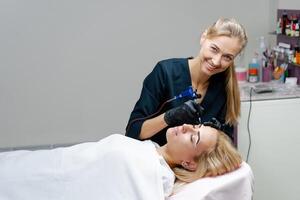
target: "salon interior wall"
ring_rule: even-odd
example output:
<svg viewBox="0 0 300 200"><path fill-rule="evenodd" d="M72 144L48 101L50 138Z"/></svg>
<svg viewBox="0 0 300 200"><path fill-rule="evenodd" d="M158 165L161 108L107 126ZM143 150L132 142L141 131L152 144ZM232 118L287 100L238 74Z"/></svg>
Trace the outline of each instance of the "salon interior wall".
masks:
<svg viewBox="0 0 300 200"><path fill-rule="evenodd" d="M39 0L0 0L0 7L0 112L0 147L22 147L38 145L59 144L69 144L86 141L94 141L114 133L124 134L129 114L139 96L143 79L152 69L158 60L173 57L183 57L194 56L198 53L200 32L220 16L237 18L247 29L249 37L249 43L243 58L245 63L250 59L254 50L257 46L257 38L272 30L273 16L277 7L277 1L263 0L241 1L237 0L217 1L202 1L196 0L190 1L172 0L162 1L158 0L150 1L130 0L126 1L100 0L77 1L71 0L55 0L51 1Z"/></svg>
<svg viewBox="0 0 300 200"><path fill-rule="evenodd" d="M278 0L278 9L284 9L299 10L300 8L300 1L296 0Z"/></svg>

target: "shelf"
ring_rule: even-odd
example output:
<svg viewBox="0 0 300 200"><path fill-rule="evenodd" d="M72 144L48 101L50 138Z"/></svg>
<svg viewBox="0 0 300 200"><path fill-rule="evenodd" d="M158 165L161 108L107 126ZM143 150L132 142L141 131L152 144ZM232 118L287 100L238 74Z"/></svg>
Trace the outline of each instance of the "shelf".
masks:
<svg viewBox="0 0 300 200"><path fill-rule="evenodd" d="M288 64L293 66L300 67L300 64L292 63L289 62ZM277 59L277 61L280 61L278 62L283 63L285 61L281 59Z"/></svg>
<svg viewBox="0 0 300 200"><path fill-rule="evenodd" d="M292 63L287 63L290 65L297 66L295 67L300 67L300 64Z"/></svg>
<svg viewBox="0 0 300 200"><path fill-rule="evenodd" d="M275 34L276 36L276 44L283 43L290 44L293 49L296 46L300 47L300 36L290 36L283 34L278 34L274 31L270 34ZM293 77L297 77L298 79L298 85L300 85L300 64L290 62L289 61L287 71L288 69L288 76ZM277 12L277 24L280 17L282 17L282 16L284 12L288 15L289 19L291 16L300 16L300 10L294 10L282 9L278 9ZM287 62L288 61L287 59L283 60L277 59L277 61L280 62L276 64L278 65L285 61Z"/></svg>
<svg viewBox="0 0 300 200"><path fill-rule="evenodd" d="M280 34L275 34L280 37L285 37L291 39L295 39L293 38L297 39L300 39L300 36L291 36Z"/></svg>
<svg viewBox="0 0 300 200"><path fill-rule="evenodd" d="M282 34L277 34L276 31L271 31L273 32L268 32L269 35L272 35L285 38L288 39L300 39L300 36L290 36Z"/></svg>
<svg viewBox="0 0 300 200"><path fill-rule="evenodd" d="M271 31L273 32L268 32L269 35L273 35L277 36L277 35L276 31Z"/></svg>

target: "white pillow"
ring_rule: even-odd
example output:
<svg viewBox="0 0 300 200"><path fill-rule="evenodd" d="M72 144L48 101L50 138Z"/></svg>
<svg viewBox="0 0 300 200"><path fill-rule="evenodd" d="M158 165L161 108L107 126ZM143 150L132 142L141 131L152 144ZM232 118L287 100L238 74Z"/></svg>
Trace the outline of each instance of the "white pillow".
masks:
<svg viewBox="0 0 300 200"><path fill-rule="evenodd" d="M253 195L254 179L252 171L249 165L245 162L243 162L240 168L236 170L217 177L209 177L203 178L188 184L184 184L171 195L167 200L212 200L251 200Z"/></svg>

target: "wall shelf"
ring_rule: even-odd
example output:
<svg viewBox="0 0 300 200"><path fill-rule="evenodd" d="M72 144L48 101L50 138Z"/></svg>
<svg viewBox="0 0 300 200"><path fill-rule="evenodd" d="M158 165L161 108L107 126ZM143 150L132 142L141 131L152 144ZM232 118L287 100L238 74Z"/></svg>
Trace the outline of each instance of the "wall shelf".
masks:
<svg viewBox="0 0 300 200"><path fill-rule="evenodd" d="M300 64L292 63L288 63L288 64L296 67L300 67Z"/></svg>
<svg viewBox="0 0 300 200"><path fill-rule="evenodd" d="M300 47L300 36L290 36L282 34L278 34L275 32L270 33L271 35L276 34L277 46L280 42L289 44L293 47L296 46ZM292 63L288 63L288 73L290 77L297 77L298 79L298 80L297 84L300 85L300 64ZM284 11L286 12L288 16L297 16L299 21L300 19L300 10L294 10L282 9L278 9L277 12L277 23L280 17L281 18L282 15ZM280 62L284 62L282 60L276 59Z"/></svg>

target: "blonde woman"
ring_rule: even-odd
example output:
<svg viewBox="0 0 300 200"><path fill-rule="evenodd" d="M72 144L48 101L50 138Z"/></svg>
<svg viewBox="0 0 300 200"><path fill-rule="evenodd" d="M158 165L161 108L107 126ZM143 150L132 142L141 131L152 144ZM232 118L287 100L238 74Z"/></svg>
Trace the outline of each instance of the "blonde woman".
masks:
<svg viewBox="0 0 300 200"><path fill-rule="evenodd" d="M200 133L200 141L201 139L201 130L203 133L203 141L205 144L205 138L209 133L209 137L213 137L212 146L208 147L197 156L194 159L196 166L193 170L186 168L184 164L178 165L173 168L174 174L180 181L188 183L204 177L221 175L234 170L238 168L242 162L241 156L234 146L233 146L229 137L221 131L212 127L208 126L200 125L198 130Z"/></svg>
<svg viewBox="0 0 300 200"><path fill-rule="evenodd" d="M157 64L153 70L145 79L139 100L137 101L129 119L126 129L126 135L133 138L142 140L149 139L156 142L161 145L166 144L166 132L167 128L184 124L199 124L199 117L202 123L209 121L214 117L223 124L222 129L232 140L233 136L233 125L237 123L237 120L240 114L240 99L237 81L235 75L234 60L241 52L245 47L247 43L247 36L244 27L234 19L222 19L218 20L204 31L200 40L200 50L197 56L189 58L174 58L161 61ZM187 89L190 85L201 97L194 101L189 101L193 97L187 97L164 104L169 100ZM201 107L205 109L202 113Z"/></svg>
<svg viewBox="0 0 300 200"><path fill-rule="evenodd" d="M236 169L241 163L241 158L225 134L212 126L200 125L185 125L169 128L167 132L167 144L160 146L150 140L142 141L116 134L107 137L97 142L84 143L73 146L48 150L26 151L17 151L0 153L0 199L28 200L33 199L67 199L78 200L87 198L91 200L95 199L117 200L122 199L141 200L165 199L172 194L176 178L186 184L202 177L219 175Z"/></svg>

